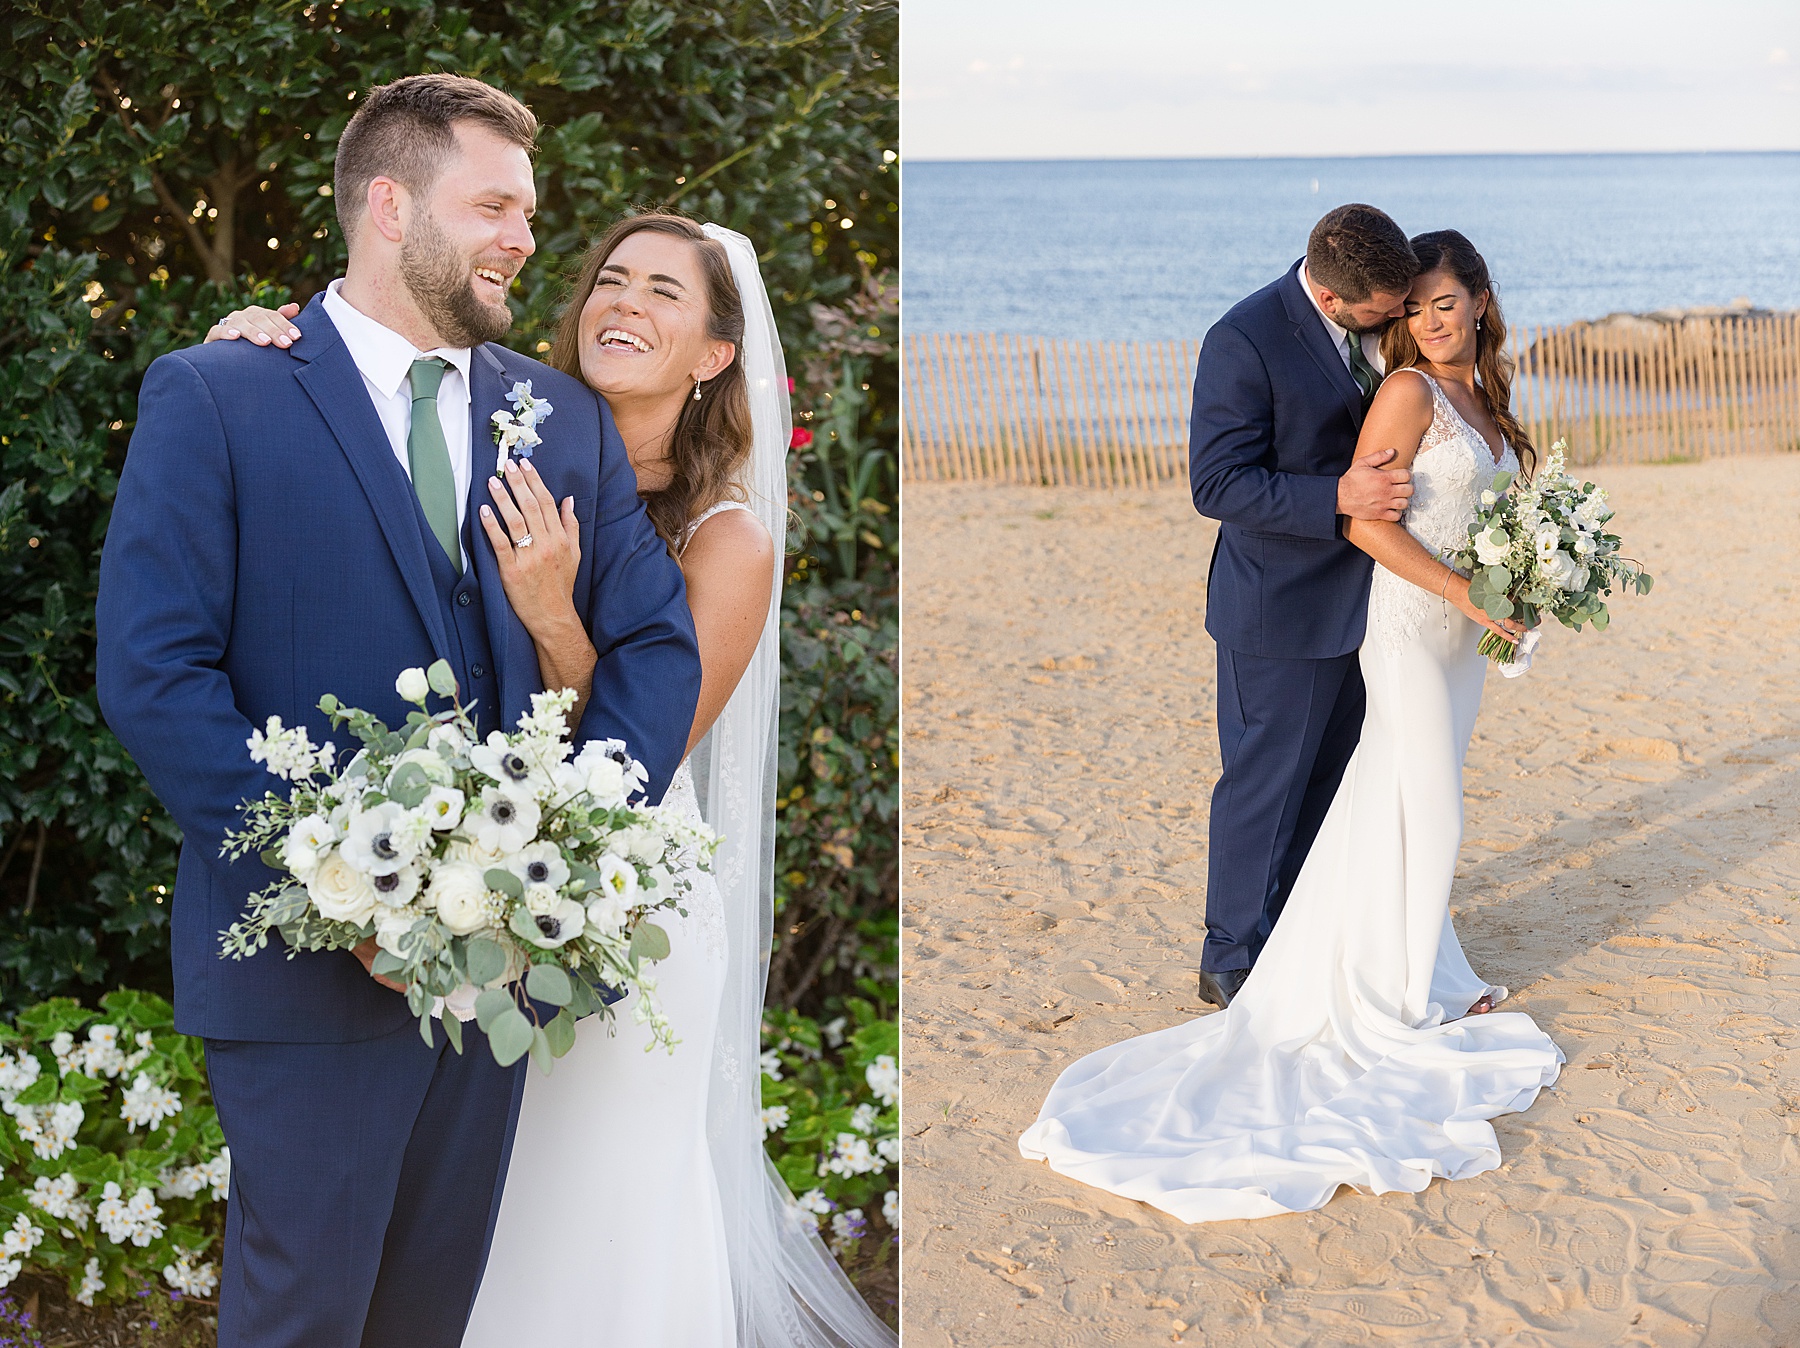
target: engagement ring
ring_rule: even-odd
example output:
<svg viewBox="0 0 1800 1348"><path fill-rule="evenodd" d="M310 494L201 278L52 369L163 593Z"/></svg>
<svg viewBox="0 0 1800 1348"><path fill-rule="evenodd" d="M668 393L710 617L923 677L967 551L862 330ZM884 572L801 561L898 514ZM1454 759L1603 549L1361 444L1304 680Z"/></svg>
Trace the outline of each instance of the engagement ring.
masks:
<svg viewBox="0 0 1800 1348"><path fill-rule="evenodd" d="M528 533L517 541L516 546L521 549L531 546L534 541L533 535Z"/></svg>

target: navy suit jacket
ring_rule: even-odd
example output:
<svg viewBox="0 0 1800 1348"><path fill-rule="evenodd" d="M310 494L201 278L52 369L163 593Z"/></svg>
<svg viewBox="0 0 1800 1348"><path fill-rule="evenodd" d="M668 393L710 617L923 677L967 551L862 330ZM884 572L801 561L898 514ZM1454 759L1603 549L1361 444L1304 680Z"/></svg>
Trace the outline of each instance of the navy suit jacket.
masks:
<svg viewBox="0 0 1800 1348"><path fill-rule="evenodd" d="M1355 651L1363 641L1372 559L1342 537L1336 506L1337 480L1351 465L1364 414L1361 392L1300 284L1298 262L1285 276L1235 305L1206 335L1196 370L1190 440L1190 481L1196 510L1221 522L1209 577L1206 628L1220 645L1248 655L1295 659L1325 659Z"/></svg>
<svg viewBox="0 0 1800 1348"><path fill-rule="evenodd" d="M347 952L303 953L291 959L279 941L247 961L221 960L218 934L240 916L245 898L275 877L255 856L223 862L219 841L240 823L239 803L286 786L250 759L245 740L272 715L345 746L315 705L326 691L397 726L409 710L393 687L399 671L448 655L444 602L430 572L424 517L350 354L316 297L296 321L305 338L286 350L239 341L190 348L161 357L148 369L105 543L97 605L98 693L105 716L185 835L171 912L178 1029L220 1039L347 1043L392 1032L409 1018L403 998L373 982ZM555 404L532 461L557 499L574 496L583 554L573 594L600 657L578 738L618 736L649 769L651 798L660 798L682 756L697 700L701 669L681 572L650 524L608 408L584 383L491 343L471 353L471 522L494 463L490 417L519 379ZM501 707L476 710L482 731L513 726L542 684L532 640L505 600L493 549L478 525L464 533L482 602Z"/></svg>

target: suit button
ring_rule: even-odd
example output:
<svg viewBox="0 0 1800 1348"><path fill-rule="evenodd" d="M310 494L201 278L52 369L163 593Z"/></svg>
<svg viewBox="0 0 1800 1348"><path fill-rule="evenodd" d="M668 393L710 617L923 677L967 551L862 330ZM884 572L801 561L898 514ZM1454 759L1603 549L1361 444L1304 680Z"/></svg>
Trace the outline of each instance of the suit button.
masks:
<svg viewBox="0 0 1800 1348"><path fill-rule="evenodd" d="M458 592L456 603L460 606L465 607L469 606L472 601L470 592L466 591Z"/></svg>
<svg viewBox="0 0 1800 1348"><path fill-rule="evenodd" d="M470 671L473 678L480 679L485 677L485 668L480 664L474 664Z"/></svg>

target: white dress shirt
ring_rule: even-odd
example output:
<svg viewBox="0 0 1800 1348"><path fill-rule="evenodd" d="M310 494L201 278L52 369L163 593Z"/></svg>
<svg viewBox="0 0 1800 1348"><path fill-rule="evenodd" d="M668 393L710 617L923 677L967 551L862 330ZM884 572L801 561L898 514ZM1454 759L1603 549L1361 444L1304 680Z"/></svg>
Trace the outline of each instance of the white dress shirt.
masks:
<svg viewBox="0 0 1800 1348"><path fill-rule="evenodd" d="M455 483L458 528L465 522L471 483L469 348L441 348L422 353L400 334L362 313L340 295L343 277L330 282L322 303L356 365L402 469L410 476L409 439L412 409L410 372L413 362L425 356L439 357L448 363L437 392L437 407Z"/></svg>
<svg viewBox="0 0 1800 1348"><path fill-rule="evenodd" d="M1303 291L1323 324L1334 348L1339 354L1347 370L1352 369L1347 343L1349 333L1326 314L1319 304L1310 279L1306 264L1303 260L1300 265L1299 278ZM1380 334L1375 332L1360 333L1360 343L1363 355L1378 374L1385 374L1384 362L1380 352Z"/></svg>

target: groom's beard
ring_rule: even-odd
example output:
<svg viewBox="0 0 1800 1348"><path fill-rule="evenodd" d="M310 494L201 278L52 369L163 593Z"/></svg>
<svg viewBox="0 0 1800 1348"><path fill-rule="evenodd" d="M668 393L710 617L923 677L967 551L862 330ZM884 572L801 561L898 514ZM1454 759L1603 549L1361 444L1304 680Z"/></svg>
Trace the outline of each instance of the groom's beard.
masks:
<svg viewBox="0 0 1800 1348"><path fill-rule="evenodd" d="M502 338L510 329L511 311L504 303L493 307L479 300L473 291L472 262L461 256L430 214L421 214L402 242L399 261L401 278L421 311L449 348L469 348Z"/></svg>

